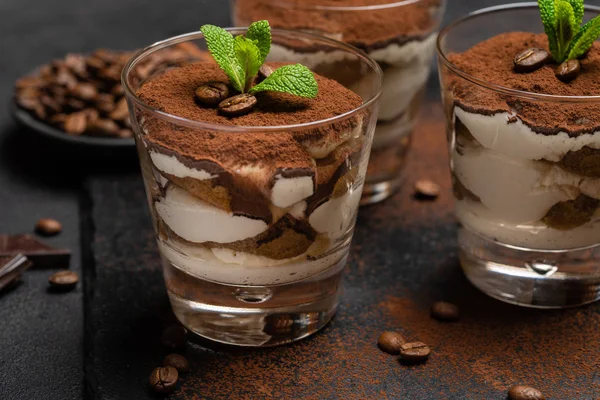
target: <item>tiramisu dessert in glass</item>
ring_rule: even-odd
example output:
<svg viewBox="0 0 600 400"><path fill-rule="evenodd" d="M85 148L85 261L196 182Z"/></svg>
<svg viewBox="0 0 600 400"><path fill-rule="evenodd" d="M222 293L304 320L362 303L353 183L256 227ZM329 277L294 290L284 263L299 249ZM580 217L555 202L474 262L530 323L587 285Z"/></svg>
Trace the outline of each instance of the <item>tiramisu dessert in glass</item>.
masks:
<svg viewBox="0 0 600 400"><path fill-rule="evenodd" d="M600 295L600 207L600 43L595 41L600 33L600 18L584 23L598 15L599 8L584 8L582 0L540 0L539 7L532 3L496 7L479 11L447 27L441 32L438 44L442 90L445 105L457 217L461 224L459 231L460 261L469 280L485 293L505 301L527 306L549 308L572 306L597 300Z"/></svg>
<svg viewBox="0 0 600 400"><path fill-rule="evenodd" d="M268 19L275 28L293 29L321 34L350 44L364 51L379 63L384 73L382 100L361 204L375 203L389 197L403 182L402 170L410 143L410 138L425 92L435 47L436 33L443 15L445 0L279 0L231 0L234 25L245 26L258 19ZM360 75L360 70L341 52L318 47L304 47L291 50L274 46L272 52L280 60L299 61L311 68L315 65L328 66L332 71L345 68ZM360 80L348 74L346 85L360 85Z"/></svg>
<svg viewBox="0 0 600 400"><path fill-rule="evenodd" d="M285 31L271 32L267 21L259 21L246 28L222 29L208 24L200 32L187 34L156 43L136 55L124 69L123 78L128 97L145 186L162 259L167 290L176 316L188 329L204 337L224 343L247 346L267 346L293 341L314 333L330 320L338 305L342 272L348 253L365 176L374 129L381 86L381 70L375 62L352 47L324 37ZM319 74L288 58L283 63L269 53L271 42L281 48L317 47L343 54L359 68L360 89L351 90L338 82L338 71L328 70ZM165 51L181 42L209 50L214 60L163 70L152 71L144 82L135 81L135 69L154 53Z"/></svg>

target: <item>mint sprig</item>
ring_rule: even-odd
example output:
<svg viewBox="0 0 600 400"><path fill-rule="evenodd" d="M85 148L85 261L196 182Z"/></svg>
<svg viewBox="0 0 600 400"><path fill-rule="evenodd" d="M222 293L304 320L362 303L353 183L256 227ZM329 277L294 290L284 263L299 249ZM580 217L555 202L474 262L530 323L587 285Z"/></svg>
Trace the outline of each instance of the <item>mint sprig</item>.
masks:
<svg viewBox="0 0 600 400"><path fill-rule="evenodd" d="M549 49L555 61L561 63L573 59L577 59L586 53L591 47L593 43L600 35L600 16L593 19L582 26L584 11L584 0L538 0L538 4L545 31L548 37L549 45Z"/></svg>
<svg viewBox="0 0 600 400"><path fill-rule="evenodd" d="M300 64L284 66L274 70L272 74L257 85L252 86L260 68L264 63L270 51L271 43L271 34L269 22L264 20L252 23L247 31L246 35L239 35L234 38L232 34L221 28L213 25L203 25L200 31L204 34L208 49L219 66L227 75L233 88L241 93L255 93L265 91L275 91L287 93L303 97L313 98L317 96L318 86L313 74L308 68Z"/></svg>
<svg viewBox="0 0 600 400"><path fill-rule="evenodd" d="M318 88L313 83L315 79L312 72L306 67L300 64L286 65L275 70L264 80L249 90L250 93L255 93L263 91L274 91L288 93L298 96L312 98L317 97Z"/></svg>

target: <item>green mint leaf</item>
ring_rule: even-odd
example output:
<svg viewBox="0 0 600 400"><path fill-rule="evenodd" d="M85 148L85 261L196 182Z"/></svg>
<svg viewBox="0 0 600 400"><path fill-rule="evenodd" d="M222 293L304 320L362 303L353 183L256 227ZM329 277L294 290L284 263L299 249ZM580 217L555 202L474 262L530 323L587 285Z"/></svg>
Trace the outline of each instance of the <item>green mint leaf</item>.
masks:
<svg viewBox="0 0 600 400"><path fill-rule="evenodd" d="M573 8L570 3L565 0L556 0L555 5L555 27L558 49L557 53L558 57L557 61L561 62L565 61L570 43L573 38L579 30L579 26L576 21Z"/></svg>
<svg viewBox="0 0 600 400"><path fill-rule="evenodd" d="M577 59L587 52L591 47L594 41L600 37L600 16L591 20L583 26L578 34L573 38L568 54L567 59Z"/></svg>
<svg viewBox="0 0 600 400"><path fill-rule="evenodd" d="M300 64L282 66L271 73L272 74L260 83L249 90L250 94L263 91L275 91L287 93L303 97L312 98L316 97L318 92L318 85L312 72L306 67Z"/></svg>
<svg viewBox="0 0 600 400"><path fill-rule="evenodd" d="M584 11L584 0L565 0L572 6L577 24L579 26L581 25L583 21Z"/></svg>
<svg viewBox="0 0 600 400"><path fill-rule="evenodd" d="M558 61L558 48L555 29L556 16L555 15L555 0L538 0L538 6L540 10L541 17L544 27L545 32L547 35L549 43L549 49L554 58Z"/></svg>
<svg viewBox="0 0 600 400"><path fill-rule="evenodd" d="M243 92L246 83L246 79L244 70L237 60L234 47L234 38L230 33L219 27L212 25L203 25L200 30L204 34L208 49L220 68L228 75L231 85L238 91Z"/></svg>
<svg viewBox="0 0 600 400"><path fill-rule="evenodd" d="M244 71L244 74L246 78L244 85L244 91L250 87L262 64L261 59L262 59L260 51L254 41L241 35L234 38L234 48L237 61Z"/></svg>
<svg viewBox="0 0 600 400"><path fill-rule="evenodd" d="M264 20L255 22L250 25L246 34L246 37L252 40L256 41L257 46L260 51L261 57L260 63L261 65L265 62L266 58L270 51L271 43L272 39L270 26L268 21Z"/></svg>

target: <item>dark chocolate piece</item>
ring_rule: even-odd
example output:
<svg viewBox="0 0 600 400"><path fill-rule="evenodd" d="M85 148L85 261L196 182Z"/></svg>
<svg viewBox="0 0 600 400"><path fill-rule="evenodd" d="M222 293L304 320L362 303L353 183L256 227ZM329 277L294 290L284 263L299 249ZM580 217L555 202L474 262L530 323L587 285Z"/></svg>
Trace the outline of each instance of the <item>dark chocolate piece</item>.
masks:
<svg viewBox="0 0 600 400"><path fill-rule="evenodd" d="M30 260L36 268L68 268L71 254L69 249L57 249L45 244L28 234L12 235L4 234L0 234L0 257L9 257L18 254L22 254Z"/></svg>

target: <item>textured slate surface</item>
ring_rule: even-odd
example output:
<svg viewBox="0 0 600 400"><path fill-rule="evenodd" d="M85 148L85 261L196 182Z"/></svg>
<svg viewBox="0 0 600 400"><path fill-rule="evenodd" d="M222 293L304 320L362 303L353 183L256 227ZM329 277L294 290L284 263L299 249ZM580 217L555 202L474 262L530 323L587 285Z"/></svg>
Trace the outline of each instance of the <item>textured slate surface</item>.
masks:
<svg viewBox="0 0 600 400"><path fill-rule="evenodd" d="M593 372L599 352L594 337L598 319L598 306L560 312L535 312L502 305L479 294L465 282L457 266L448 192L435 204L414 203L406 191L382 205L362 211L346 284L345 300L335 321L320 335L296 345L261 351L206 350L200 343L187 350L193 369L174 398L311 398L502 399L505 387L522 380L546 390L552 399L589 399L598 397L599 383ZM157 343L161 328L171 317L163 286L134 154L83 154L79 149L54 146L14 126L7 111L0 112L0 228L7 233L29 232L38 217L54 216L64 222L65 233L47 242L73 249L71 268L82 273L86 285L69 294L58 296L45 293L48 271L29 271L23 285L0 298L0 399L146 399L146 376L163 356ZM8 108L14 79L43 63L72 51L87 51L99 47L131 49L177 34L197 29L202 23L228 24L226 0L85 1L65 0L4 0L0 2L0 111ZM405 369L373 347L378 331L397 326L410 336L429 342L435 351L427 366ZM446 182L444 146L439 140L428 146L426 141L420 142L420 151L427 156L413 162L411 179L424 175ZM426 317L429 302L441 298L457 301L466 311L461 325L439 325ZM497 0L450 1L447 19L452 19L472 9L502 3ZM437 92L435 76L430 83L430 95ZM430 134L442 135L439 125ZM494 342L506 343L498 348L489 345ZM470 345L478 350L469 354Z"/></svg>

